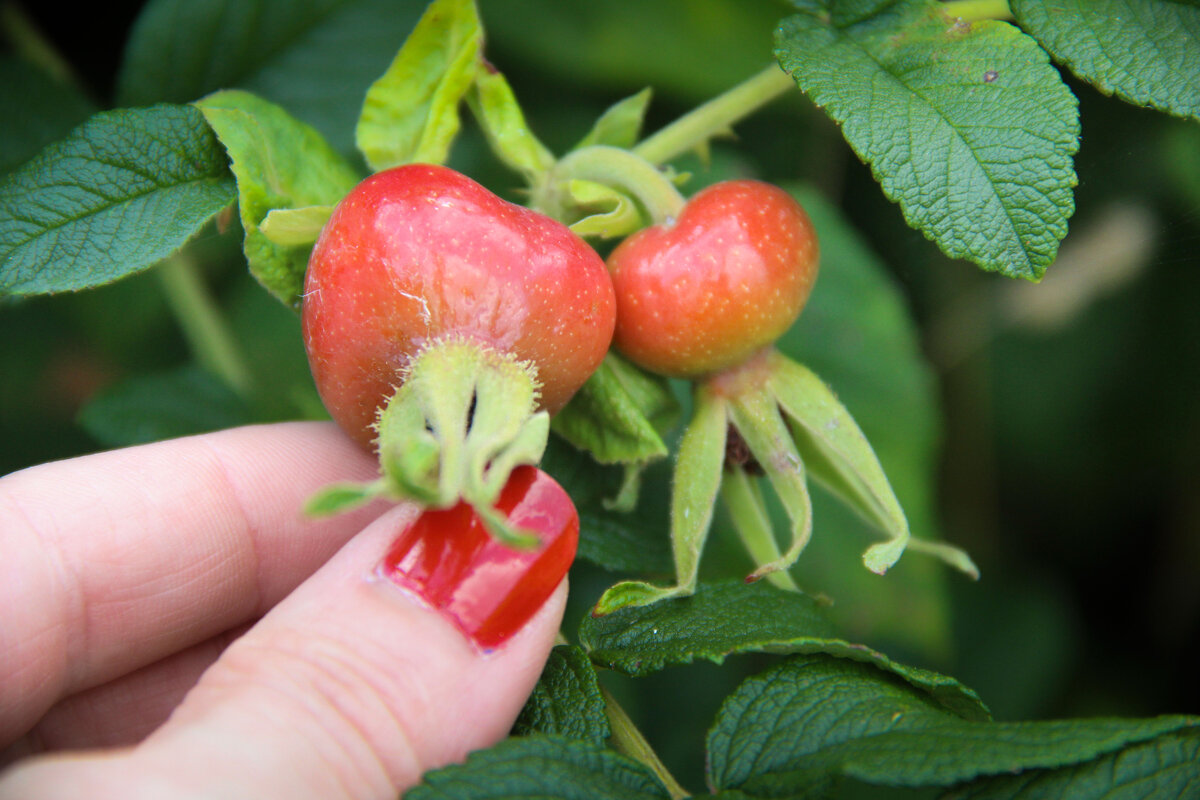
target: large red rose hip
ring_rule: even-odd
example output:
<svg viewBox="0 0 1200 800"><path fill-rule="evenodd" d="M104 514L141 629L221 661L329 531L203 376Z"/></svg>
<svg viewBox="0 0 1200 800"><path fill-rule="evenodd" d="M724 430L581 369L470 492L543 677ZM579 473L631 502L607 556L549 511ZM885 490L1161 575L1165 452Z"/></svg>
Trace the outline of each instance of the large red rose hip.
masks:
<svg viewBox="0 0 1200 800"><path fill-rule="evenodd" d="M817 274L818 248L815 232L805 212L789 194L775 186L753 180L732 180L707 187L689 200L675 222L649 227L630 236L609 256L608 263L616 292L618 309L614 344L632 360L649 370L669 376L693 378L735 366L782 335L796 319L808 297Z"/></svg>
<svg viewBox="0 0 1200 800"><path fill-rule="evenodd" d="M417 164L388 169L364 180L339 203L314 247L308 267L302 309L303 331L313 376L324 403L335 420L364 446L371 446L379 408L393 395L414 355L436 339L463 338L534 365L542 407L552 413L562 407L601 362L613 333L615 306L610 278L600 257L562 224L534 211L506 202L470 179L446 167Z"/></svg>

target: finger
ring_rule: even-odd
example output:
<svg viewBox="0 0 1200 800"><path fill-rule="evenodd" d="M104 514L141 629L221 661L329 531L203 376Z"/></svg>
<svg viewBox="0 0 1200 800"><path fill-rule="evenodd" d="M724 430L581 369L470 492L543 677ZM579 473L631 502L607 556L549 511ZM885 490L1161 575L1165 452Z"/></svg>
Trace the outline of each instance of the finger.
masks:
<svg viewBox="0 0 1200 800"><path fill-rule="evenodd" d="M135 749L114 754L36 759L17 766L0 784L0 798L59 797L86 788L92 796L125 796L151 785L161 796L253 796L257 798L389 798L416 781L425 769L453 761L504 736L536 680L554 640L565 600L565 565L546 570L545 550L533 556L503 548L504 557L487 556L488 570L459 570L461 592L475 597L474 590L507 608L535 589L544 597L547 581L559 584L546 602L529 606L531 615L490 654L470 638L486 628L447 613L456 606L436 591L441 611L380 575L394 539L404 541L413 529L414 510L403 506L378 520L225 652L167 724ZM456 544L462 558L479 560Z"/></svg>
<svg viewBox="0 0 1200 800"><path fill-rule="evenodd" d="M230 643L247 631L248 625L233 629L108 682L62 699L49 709L31 730L0 752L0 768L22 758L46 752L128 746L139 742L164 723L204 673L219 657Z"/></svg>
<svg viewBox="0 0 1200 800"><path fill-rule="evenodd" d="M0 745L23 732L58 699L104 682L258 616L297 585L381 509L377 508L320 521L305 520L299 509L315 489L335 480L367 479L377 472L372 459L329 423L292 423L243 428L120 450L35 467L0 479L0 548L12 579L0 583L0 653Z"/></svg>

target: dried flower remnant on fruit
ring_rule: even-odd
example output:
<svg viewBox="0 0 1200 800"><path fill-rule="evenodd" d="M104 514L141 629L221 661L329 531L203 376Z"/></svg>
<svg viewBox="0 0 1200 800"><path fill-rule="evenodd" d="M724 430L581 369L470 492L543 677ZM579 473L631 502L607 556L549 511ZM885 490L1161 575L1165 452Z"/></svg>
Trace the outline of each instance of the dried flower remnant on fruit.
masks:
<svg viewBox="0 0 1200 800"><path fill-rule="evenodd" d="M734 425L730 424L727 430L725 456L725 468L738 468L750 475L760 477L766 474L764 469L754 456L745 440Z"/></svg>

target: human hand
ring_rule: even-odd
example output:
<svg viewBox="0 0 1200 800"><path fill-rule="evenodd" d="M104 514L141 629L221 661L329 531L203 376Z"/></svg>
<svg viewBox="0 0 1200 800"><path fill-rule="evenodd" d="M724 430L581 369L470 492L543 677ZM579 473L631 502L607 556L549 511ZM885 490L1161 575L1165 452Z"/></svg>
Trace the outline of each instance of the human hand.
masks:
<svg viewBox="0 0 1200 800"><path fill-rule="evenodd" d="M0 764L17 760L0 778L0 798L253 797L257 799L393 798L429 770L503 738L540 673L559 626L566 594L564 581L529 621L495 652L484 654L448 618L378 577L377 566L398 534L417 516L415 507L377 505L327 520L305 520L298 510L314 491L334 480L372 478L376 463L330 424L289 423L236 429L42 465L0 479L0 544L6 578L0 590Z"/></svg>

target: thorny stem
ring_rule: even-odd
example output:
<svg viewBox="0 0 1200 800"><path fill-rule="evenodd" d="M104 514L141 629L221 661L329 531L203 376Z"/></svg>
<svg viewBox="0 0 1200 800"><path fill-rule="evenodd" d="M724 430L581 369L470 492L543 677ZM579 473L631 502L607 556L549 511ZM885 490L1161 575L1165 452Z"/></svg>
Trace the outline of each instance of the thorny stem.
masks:
<svg viewBox="0 0 1200 800"><path fill-rule="evenodd" d="M759 73L691 111L656 132L635 146L632 151L653 164L661 164L701 144L713 136L725 132L735 123L787 91L796 87L791 77L776 65L771 65Z"/></svg>
<svg viewBox="0 0 1200 800"><path fill-rule="evenodd" d="M570 204L564 197L565 187L570 179L583 179L614 188L636 200L651 224L662 224L676 217L685 201L668 176L656 167L702 144L714 136L728 131L733 124L793 87L793 79L777 66L773 65L689 112L642 141L630 150L607 146L590 146L571 152L558 161L540 184L533 187L531 207L563 222Z"/></svg>
<svg viewBox="0 0 1200 800"><path fill-rule="evenodd" d="M600 690L605 702L606 712L612 733L611 742L617 751L649 767L664 785L673 800L681 800L692 795L680 785L670 773L628 715L608 690L601 685Z"/></svg>
<svg viewBox="0 0 1200 800"><path fill-rule="evenodd" d="M247 397L253 386L252 374L234 337L219 309L201 278L194 262L184 253L179 253L163 262L157 270L167 300L195 357L200 365L217 376L241 397Z"/></svg>
<svg viewBox="0 0 1200 800"><path fill-rule="evenodd" d="M943 12L952 19L959 19L969 23L990 20L1008 20L1013 18L1007 0L951 0L943 4Z"/></svg>

